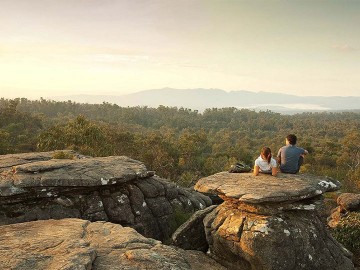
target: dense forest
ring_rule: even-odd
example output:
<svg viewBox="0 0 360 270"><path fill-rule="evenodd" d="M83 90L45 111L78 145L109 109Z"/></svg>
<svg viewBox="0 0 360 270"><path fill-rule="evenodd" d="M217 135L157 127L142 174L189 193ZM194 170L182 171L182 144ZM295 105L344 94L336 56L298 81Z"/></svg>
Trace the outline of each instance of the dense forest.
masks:
<svg viewBox="0 0 360 270"><path fill-rule="evenodd" d="M258 155L262 146L270 146L274 156L284 143L286 134L293 133L298 136L298 146L307 149L310 153L306 158L302 171L336 178L343 182L343 191L360 191L360 112L325 113L305 113L293 115L283 115L269 111L256 112L252 110L231 108L210 108L201 113L185 108L159 106L158 108L140 107L120 107L111 103L95 104L82 104L71 102L57 102L43 99L32 101L24 98L11 100L2 98L0 102L0 154L67 149L72 149L86 155L96 156L125 155L144 162L149 170L155 170L158 175L172 180L183 186L190 186L201 177L229 169L230 165L238 161L251 165Z"/></svg>

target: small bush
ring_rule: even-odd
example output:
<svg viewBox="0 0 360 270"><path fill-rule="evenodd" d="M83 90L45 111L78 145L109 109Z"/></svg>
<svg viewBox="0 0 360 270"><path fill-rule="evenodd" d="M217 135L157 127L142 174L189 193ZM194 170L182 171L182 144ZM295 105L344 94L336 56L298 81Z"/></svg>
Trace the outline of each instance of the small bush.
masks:
<svg viewBox="0 0 360 270"><path fill-rule="evenodd" d="M174 212L169 222L170 224L170 229L171 233L175 232L176 229L185 222L191 217L193 213L190 213L181 207L174 207Z"/></svg>
<svg viewBox="0 0 360 270"><path fill-rule="evenodd" d="M200 177L195 173L191 172L186 172L182 173L176 183L180 186L183 187L190 187L199 180Z"/></svg>
<svg viewBox="0 0 360 270"><path fill-rule="evenodd" d="M334 228L332 232L334 237L348 249L353 252L360 250L360 213L356 212L352 212L347 215L347 216L342 218L336 228Z"/></svg>

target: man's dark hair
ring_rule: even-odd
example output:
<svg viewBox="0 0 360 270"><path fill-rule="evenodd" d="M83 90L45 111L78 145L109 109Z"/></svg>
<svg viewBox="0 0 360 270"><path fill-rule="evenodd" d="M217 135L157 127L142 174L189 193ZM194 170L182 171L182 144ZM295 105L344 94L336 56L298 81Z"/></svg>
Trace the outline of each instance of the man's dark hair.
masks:
<svg viewBox="0 0 360 270"><path fill-rule="evenodd" d="M297 141L297 139L296 135L292 134L289 134L286 138L291 145L295 145Z"/></svg>

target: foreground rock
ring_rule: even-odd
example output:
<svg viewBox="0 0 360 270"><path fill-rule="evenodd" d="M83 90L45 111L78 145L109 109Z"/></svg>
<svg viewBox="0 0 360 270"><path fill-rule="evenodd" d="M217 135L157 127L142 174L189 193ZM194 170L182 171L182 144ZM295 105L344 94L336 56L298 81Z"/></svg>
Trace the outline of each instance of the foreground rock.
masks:
<svg viewBox="0 0 360 270"><path fill-rule="evenodd" d="M134 228L144 236L162 240L169 239L172 232L194 212L207 206L211 205L211 200L202 194L180 188L147 170L143 163L123 156L119 157L87 158L76 154L73 159L52 159L53 152L24 154L0 156L2 167L0 174L0 225L10 224L29 221L50 219L75 218L86 219L92 221L109 221Z"/></svg>
<svg viewBox="0 0 360 270"><path fill-rule="evenodd" d="M317 208L321 205L322 193L339 189L339 182L327 178L321 179L308 175L291 175L281 174L277 177L262 175L256 177L249 173L234 174L223 172L199 180L195 187L198 191L217 194L224 199L224 203L219 206L204 218L204 223L207 239L211 253L215 258L229 269L255 270L286 269L314 269L321 270L336 269L340 270L354 269L350 253L334 240L318 217Z"/></svg>
<svg viewBox="0 0 360 270"><path fill-rule="evenodd" d="M131 228L106 222L92 222L76 219L38 221L2 226L0 232L0 263L1 269L9 269L26 270L30 269L45 270L65 269L122 270L130 269L134 270L147 269L214 269L218 270L225 269L201 252L180 250L167 246L156 240L145 238Z"/></svg>

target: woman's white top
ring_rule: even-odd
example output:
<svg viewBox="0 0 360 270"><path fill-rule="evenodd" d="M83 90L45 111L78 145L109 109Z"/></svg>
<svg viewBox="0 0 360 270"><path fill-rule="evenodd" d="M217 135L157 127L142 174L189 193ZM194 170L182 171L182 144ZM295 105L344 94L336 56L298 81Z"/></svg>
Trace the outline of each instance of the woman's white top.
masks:
<svg viewBox="0 0 360 270"><path fill-rule="evenodd" d="M277 163L275 159L273 158L272 157L269 164L268 161L263 159L260 154L260 156L255 160L255 166L258 166L260 172L267 172L271 171L272 168L276 168L277 167Z"/></svg>

